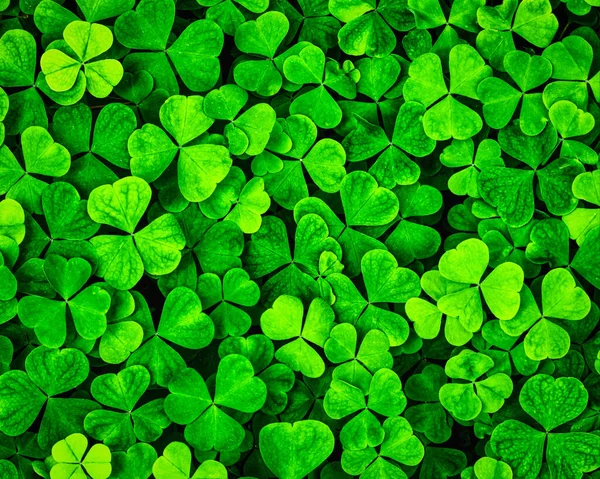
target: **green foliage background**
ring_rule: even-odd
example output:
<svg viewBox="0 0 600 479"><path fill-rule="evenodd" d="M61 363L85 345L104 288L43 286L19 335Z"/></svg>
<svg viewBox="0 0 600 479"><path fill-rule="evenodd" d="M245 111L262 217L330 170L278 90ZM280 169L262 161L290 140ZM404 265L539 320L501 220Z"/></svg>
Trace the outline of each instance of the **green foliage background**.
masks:
<svg viewBox="0 0 600 479"><path fill-rule="evenodd" d="M0 479L221 479L225 478L398 479L600 479L600 455L600 75L600 0L275 0L0 0Z"/></svg>

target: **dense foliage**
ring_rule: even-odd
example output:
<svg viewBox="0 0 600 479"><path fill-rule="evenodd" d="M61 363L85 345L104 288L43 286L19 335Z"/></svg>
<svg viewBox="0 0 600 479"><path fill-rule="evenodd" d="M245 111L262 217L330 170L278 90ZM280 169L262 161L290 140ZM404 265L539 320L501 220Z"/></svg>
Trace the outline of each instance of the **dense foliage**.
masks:
<svg viewBox="0 0 600 479"><path fill-rule="evenodd" d="M600 67L600 0L404 0L0 0L0 479L222 479L226 478L403 479L600 479Z"/></svg>

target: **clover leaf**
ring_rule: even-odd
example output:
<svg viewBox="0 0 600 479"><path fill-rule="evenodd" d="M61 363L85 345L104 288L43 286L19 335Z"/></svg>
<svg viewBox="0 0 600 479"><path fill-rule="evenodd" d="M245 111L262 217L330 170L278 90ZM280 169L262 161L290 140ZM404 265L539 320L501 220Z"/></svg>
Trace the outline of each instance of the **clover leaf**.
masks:
<svg viewBox="0 0 600 479"><path fill-rule="evenodd" d="M220 408L224 407L243 412L255 412L262 407L266 399L266 386L262 380L254 376L254 370L249 360L238 354L231 354L226 356L219 362L214 393L212 399L204 380L196 370L189 368L181 370L168 385L170 393L165 400L165 411L168 417L177 424L186 424L185 437L187 442L200 450L209 450L213 448L219 451L231 451L240 446L244 436L244 430L238 422Z"/></svg>
<svg viewBox="0 0 600 479"><path fill-rule="evenodd" d="M91 394L97 401L105 406L118 410L119 412L103 409L90 412L85 418L84 425L86 432L96 439L102 441L108 446L123 450L129 448L135 443L137 438L143 441L152 442L160 437L163 429L167 427L170 423L163 410L163 399L157 399L137 408L135 406L150 384L150 374L144 366L134 365L121 370L118 374L106 374L96 377L91 386Z"/></svg>
<svg viewBox="0 0 600 479"><path fill-rule="evenodd" d="M84 435L79 433L75 433L56 443L52 448L52 458L57 463L53 465L50 471L50 477L53 479L63 479L71 477L87 477L83 471L84 471L93 479L106 479L110 476L112 471L111 460L111 452L105 445L99 444L94 444L87 452L88 440Z"/></svg>
<svg viewBox="0 0 600 479"><path fill-rule="evenodd" d="M181 251L185 244L183 233L175 217L169 214L162 215L147 226L135 233L134 232L150 201L151 189L144 180L136 177L126 177L117 181L112 185L104 185L94 189L91 193L88 203L88 214L96 223L105 224L128 233L128 236L118 235L102 235L94 237L91 241L98 251L99 257L99 268L96 273L116 289L127 290L136 284L142 277L144 270L153 275L168 274L176 268L181 258ZM122 267L126 267L127 275L122 274Z"/></svg>
<svg viewBox="0 0 600 479"><path fill-rule="evenodd" d="M591 307L589 298L585 292L577 286L573 277L568 270L561 268L555 268L546 275L542 282L542 313L537 305L534 296L528 288L523 288L522 299L522 304L516 316L510 321L502 321L500 324L506 333L512 336L517 336L528 330L524 343L527 356L534 360L541 360L548 357L560 358L568 353L570 342L569 334L562 327L550 319L558 319L577 321L583 319L588 313Z"/></svg>
<svg viewBox="0 0 600 479"><path fill-rule="evenodd" d="M583 472L588 472L597 468L597 452L600 448L600 442L595 435L581 432L551 433L555 428L579 416L588 403L588 394L582 383L575 378L563 378L555 379L548 375L540 374L533 377L526 382L519 397L520 403L524 410L540 424L545 431L541 431L514 419L508 420L497 426L492 435L491 445L495 452L514 469L519 476L527 478L536 477L541 470L544 453L551 474L559 476L581 477ZM502 440L507 437L513 437L512 446Z"/></svg>
<svg viewBox="0 0 600 479"><path fill-rule="evenodd" d="M228 335L235 336L243 335L249 330L252 323L251 316L241 307L253 307L259 302L260 292L258 285L250 279L247 272L239 268L234 268L226 272L222 280L214 273L205 273L198 278L198 285L196 291L202 302L203 307L207 309L217 305L209 314L215 325L215 336L222 339Z"/></svg>
<svg viewBox="0 0 600 479"><path fill-rule="evenodd" d="M42 56L40 63L45 81L52 91L60 93L71 93L75 96L67 103L72 104L78 102L86 88L95 98L106 98L123 77L123 67L119 61L112 59L106 59L90 61L104 53L112 46L113 36L109 28L104 25L79 21L75 21L68 24L64 30L63 35L65 46L57 43L55 48L49 48ZM82 65L84 69L81 74ZM72 51L75 57L71 56Z"/></svg>
<svg viewBox="0 0 600 479"><path fill-rule="evenodd" d="M43 272L51 286L63 300L58 301L39 296L32 295L24 297L19 303L19 316L24 325L33 328L38 339L45 346L55 348L63 346L67 338L67 310L72 319L77 332L83 339L94 340L100 337L106 329L106 315L110 306L110 295L97 285L92 285L82 290L80 290L92 274L92 269L89 263L81 258L73 258L69 260L57 255L48 255L43 264Z"/></svg>
<svg viewBox="0 0 600 479"><path fill-rule="evenodd" d="M58 420L53 424L46 421L47 416L52 422L53 407L55 403L58 408L71 405L75 407L78 400L57 398L53 397L74 389L86 379L89 371L89 362L82 352L74 348L51 349L41 346L30 352L25 361L25 372L20 370L11 370L0 376L1 393L0 404L3 413L0 417L0 431L10 436L19 436L32 425L45 404L46 408L38 441L43 441L46 445L67 429L67 434L82 430L83 424L77 421L62 423Z"/></svg>
<svg viewBox="0 0 600 479"><path fill-rule="evenodd" d="M209 91L216 83L220 74L220 63L217 57L223 48L224 37L221 28L211 20L198 20L189 24L167 49L167 43L173 26L175 14L175 5L173 0L143 0L137 5L136 10L129 10L119 16L115 22L115 37L126 47L148 51L129 54L124 60L124 67L133 72L143 70L148 71L153 77L158 87L166 89L171 95L179 94L179 87L171 66L172 64L187 88L194 92Z"/></svg>
<svg viewBox="0 0 600 479"><path fill-rule="evenodd" d="M469 45L458 45L450 50L449 58L450 66L450 88L448 89L442 70L441 58L433 52L421 56L411 63L409 70L409 78L404 85L403 90L405 98L409 101L416 101L422 103L427 109L423 117L423 128L428 137L434 140L442 141L450 139L465 140L472 137L480 131L483 124L479 115L474 111L456 99L456 95L474 99L478 99L477 89L480 82L491 75L492 71L477 51Z"/></svg>
<svg viewBox="0 0 600 479"><path fill-rule="evenodd" d="M52 136L43 127L33 126L26 129L21 136L21 141L24 169L8 147L4 144L0 149L0 164L4 172L0 184L0 192L8 198L15 200L29 212L38 214L42 214L41 201L41 195L47 183L31 174L55 177L62 177L68 172L71 165L71 157L66 148L53 140Z"/></svg>
<svg viewBox="0 0 600 479"><path fill-rule="evenodd" d="M396 38L393 30L404 32L410 30L414 25L414 20L406 4L398 4L384 0L377 2L360 1L354 5L338 0L330 2L329 8L331 13L338 19L345 24L338 34L340 48L348 55L361 55L366 54L371 57L384 57L393 51L396 45Z"/></svg>
<svg viewBox="0 0 600 479"><path fill-rule="evenodd" d="M263 313L260 322L263 333L272 340L287 340L297 338L277 349L275 356L279 361L289 366L292 370L299 371L307 377L316 378L322 375L325 369L325 365L321 357L307 342L323 347L327 339L335 318L331 307L320 298L316 298L309 306L305 321L302 321L304 310L302 303L297 297L283 295L276 299L271 308Z"/></svg>
<svg viewBox="0 0 600 479"><path fill-rule="evenodd" d="M451 378L467 381L444 384L439 391L440 402L453 416L463 421L468 421L474 419L482 412L494 413L501 408L505 401L512 393L513 387L510 377L502 373L493 374L482 380L477 380L494 366L494 361L484 354L465 349L458 355L448 360L445 369L447 375Z"/></svg>

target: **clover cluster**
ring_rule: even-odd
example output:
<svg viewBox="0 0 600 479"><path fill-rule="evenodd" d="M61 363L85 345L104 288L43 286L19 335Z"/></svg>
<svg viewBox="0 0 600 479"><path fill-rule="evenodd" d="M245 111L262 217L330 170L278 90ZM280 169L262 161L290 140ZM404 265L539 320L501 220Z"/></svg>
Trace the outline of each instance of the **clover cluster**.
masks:
<svg viewBox="0 0 600 479"><path fill-rule="evenodd" d="M0 0L0 479L48 479L350 479L600 479L600 0L422 0Z"/></svg>

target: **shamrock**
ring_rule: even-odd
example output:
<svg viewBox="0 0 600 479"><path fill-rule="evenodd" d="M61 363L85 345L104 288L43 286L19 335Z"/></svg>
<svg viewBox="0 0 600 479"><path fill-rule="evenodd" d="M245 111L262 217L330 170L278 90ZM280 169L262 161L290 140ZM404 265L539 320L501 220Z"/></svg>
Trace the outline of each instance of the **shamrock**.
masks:
<svg viewBox="0 0 600 479"><path fill-rule="evenodd" d="M238 354L230 354L220 360L215 381L215 389L212 398L202 376L194 369L188 368L181 370L171 381L168 386L170 394L165 399L165 411L170 420L178 424L186 425L184 433L187 442L195 448L205 452L213 448L219 451L230 451L239 447L244 437L244 430L238 422L220 408L225 407L241 412L250 413L259 410L264 404L266 397L266 386L262 380L254 376L254 370L249 360Z"/></svg>
<svg viewBox="0 0 600 479"><path fill-rule="evenodd" d="M107 105L101 109L92 128L92 110L87 106L81 103L75 105L59 108L54 115L50 130L58 142L64 145L72 156L73 160L70 170L63 178L76 188L81 193L87 197L94 188L117 181L118 177L108 166L114 165L120 168L130 168L130 159L127 149L127 140L137 126L137 121L131 109L121 104L113 103Z"/></svg>
<svg viewBox="0 0 600 479"><path fill-rule="evenodd" d="M452 193L459 196L463 196L467 195L473 198L479 198L479 192L477 183L477 179L481 170L489 166L504 166L499 145L495 140L489 139L483 140L477 147L476 153L473 140L469 138L465 140L452 140L451 144L445 148L440 156L440 162L445 166L452 168L466 167L454 174L448 179L448 187Z"/></svg>
<svg viewBox="0 0 600 479"><path fill-rule="evenodd" d="M45 404L45 410L43 415L37 440L42 449L48 449L61 438L83 430L83 419L88 412L98 408L96 403L87 399L55 397L74 389L85 380L89 372L89 361L81 351L72 348L58 349L50 349L42 346L32 350L25 359L25 371L11 370L0 376L0 431L9 436L20 436L34 423Z"/></svg>
<svg viewBox="0 0 600 479"><path fill-rule="evenodd" d="M394 128L394 122L398 114L398 106L405 114L399 116L405 118L406 130L401 131L396 143L407 151L418 156L418 151L430 147L431 141L422 132L421 128L410 120L411 116L415 116L418 124L422 122L416 104L403 108L399 99L402 92L401 69L406 67L402 58L393 54L380 58L362 58L355 62L356 68L360 74L357 85L357 92L369 98L375 103L340 101L340 105L343 109L343 120L336 130L339 134L344 135L357 125L354 119L359 116L373 124L377 124L377 112L381 114L384 128L388 132ZM410 141L416 137L421 137L425 145L421 145L416 141ZM406 133L405 137L401 133Z"/></svg>
<svg viewBox="0 0 600 479"><path fill-rule="evenodd" d="M334 436L328 426L318 421L313 420L297 421L293 424L285 423L268 424L260 430L259 439L259 446L261 454L267 466L278 477L284 479L300 479L313 471L334 451ZM294 444L293 448L281 447L288 444Z"/></svg>
<svg viewBox="0 0 600 479"><path fill-rule="evenodd" d="M296 54L287 56L283 64L283 71L287 80L297 85L319 85L313 88L302 90L300 95L295 98L290 106L290 114L302 114L312 119L319 128L334 128L342 121L342 111L326 88L330 88L345 98L352 99L356 97L356 78L352 78L360 72L353 69L349 76L340 68L338 63L332 60L326 61L325 55L321 49L313 45L305 47Z"/></svg>
<svg viewBox="0 0 600 479"><path fill-rule="evenodd" d="M340 433L340 439L346 450L362 450L367 447L375 447L381 444L385 436L385 428L382 428L374 412L387 417L393 417L399 415L405 409L407 401L402 389L401 381L395 372L386 368L382 368L373 374L366 393L342 379L333 379L325 396L323 404L325 412L333 419L341 419L358 412L352 419L345 424Z"/></svg>
<svg viewBox="0 0 600 479"><path fill-rule="evenodd" d="M37 214L42 214L41 201L41 194L48 183L31 175L36 174L53 177L62 177L68 172L71 165L71 158L66 148L55 142L50 134L43 127L33 126L26 129L21 136L21 145L25 170L6 145L0 146L0 167L4 172L0 181L0 194L6 194L7 198L16 200L26 211Z"/></svg>
<svg viewBox="0 0 600 479"><path fill-rule="evenodd" d="M528 165L531 169L511 168L500 166L489 166L483 169L478 178L479 194L488 204L496 208L499 216L508 226L517 227L527 224L534 214L534 177L538 179L541 198L551 213L564 216L576 208L578 200L572 194L570 187L576 176L585 171L583 164L577 159L564 157L551 161L543 168L538 168L548 161L558 141L556 130L551 124L547 125L543 132L535 136L526 136L515 122L509 126L499 132L499 143L504 151L518 160Z"/></svg>
<svg viewBox="0 0 600 479"><path fill-rule="evenodd" d="M117 95L130 102L129 108L133 110L136 117L142 119L147 122L156 124L159 123L159 114L158 110L163 103L170 96L167 90L160 88L154 89L155 85L154 77L150 73L145 70L139 70L132 73L125 72L121 81L115 88L114 91Z"/></svg>
<svg viewBox="0 0 600 479"><path fill-rule="evenodd" d="M355 327L349 323L342 323L333 327L324 346L325 355L333 364L339 364L333 371L333 378L342 380L359 388L366 394L373 374L382 368L390 368L394 362L389 350L390 346L386 334L376 329L368 331L364 337L358 350L356 351L358 335Z"/></svg>
<svg viewBox="0 0 600 479"><path fill-rule="evenodd" d="M283 62L276 55L280 45L287 35L290 26L287 17L281 13L274 10L261 15L255 20L251 20L239 25L235 31L234 41L238 49L247 55L234 67L233 74L236 83L246 90L257 93L263 96L271 96L277 94L281 88L283 83L281 67L276 64ZM254 56L260 58L254 60Z"/></svg>
<svg viewBox="0 0 600 479"><path fill-rule="evenodd" d="M247 272L239 268L227 270L222 280L214 273L205 273L198 278L198 284L196 291L202 302L203 308L207 309L216 306L209 315L215 324L215 337L224 339L227 335L240 336L248 331L252 323L251 316L239 306L250 307L254 306L259 302L260 292L258 285L250 279Z"/></svg>
<svg viewBox="0 0 600 479"><path fill-rule="evenodd" d="M577 286L573 277L568 270L561 268L555 268L545 275L541 286L542 308L541 312L532 293L528 288L524 286L521 296L521 305L518 313L509 321L501 321L500 325L505 332L512 336L519 336L528 330L524 341L526 354L531 360L542 360L547 358L558 359L564 357L568 352L570 344L569 334L561 326L550 320L557 319L575 321L583 319L591 309L590 299L583 289Z"/></svg>
<svg viewBox="0 0 600 479"><path fill-rule="evenodd" d="M134 232L150 201L151 189L144 180L136 177L125 177L110 185L104 185L94 189L90 195L88 203L88 215L97 223L109 225L127 233L129 235L102 235L94 237L91 242L99 253L99 267L96 274L116 289L125 290L134 286L142 277L144 270L153 275L167 274L176 268L181 258L181 251L185 243L182 231L174 216L167 214L163 215L138 232ZM125 268L125 276L121 268Z"/></svg>
<svg viewBox="0 0 600 479"><path fill-rule="evenodd" d="M406 303L405 310L409 319L414 322L414 329L418 336L424 339L435 339L440 332L443 314L437 306L422 298L412 297ZM437 302L443 297L449 294L457 293L469 286L449 280L441 275L439 271L433 270L425 273L421 279L421 286L428 295ZM453 346L461 346L465 344L473 337L473 333L465 328L457 316L448 316L445 321L444 332L445 339Z"/></svg>
<svg viewBox="0 0 600 479"><path fill-rule="evenodd" d="M112 46L113 38L111 30L104 25L79 21L74 21L67 25L63 33L64 43L51 44L42 57L40 61L41 68L44 75L44 80L52 90L59 93L68 92L76 95L66 104L74 104L81 98L86 88L96 98L105 98L110 94L114 86L118 84L123 76L123 68L119 61L112 59L106 59L89 62L93 59L104 53Z"/></svg>
<svg viewBox="0 0 600 479"><path fill-rule="evenodd" d="M361 475L361 477L396 477L404 479L408 477L399 466L387 459L389 459L407 466L416 466L422 461L424 454L424 446L414 434L409 422L404 417L389 417L383 424L384 437L378 451L372 446L359 450L344 450L342 454L342 467L345 472L352 475Z"/></svg>
<svg viewBox="0 0 600 479"><path fill-rule="evenodd" d="M490 255L490 267L496 267L505 262L512 262L520 266L523 270L525 278L530 278L538 276L540 271L539 263L543 263L543 261L537 259L533 262L527 252L530 242L535 238L539 238L544 235L543 231L548 224L545 219L541 221L533 220L523 226L514 228L506 225L500 218L489 218L481 221L477 226L477 230L482 240L488 247Z"/></svg>
<svg viewBox="0 0 600 479"><path fill-rule="evenodd" d="M503 61L506 54L515 50L513 32L537 47L543 48L549 45L558 29L558 20L552 12L552 6L548 0L525 0L521 2L517 0L503 0L502 4L497 6L481 6L477 12L477 19L479 24L483 29L477 36L477 48L496 70L504 71Z"/></svg>
<svg viewBox="0 0 600 479"><path fill-rule="evenodd" d="M188 447L183 442L171 442L164 450L162 455L154 463L152 467L152 473L156 479L190 479L190 473L192 459L192 455ZM191 479L200 479L208 477L215 479L227 479L227 469L220 463L210 459L203 462L196 470Z"/></svg>
<svg viewBox="0 0 600 479"><path fill-rule="evenodd" d="M376 250L368 251L363 257L361 263L361 268L367 292L368 301L364 299L356 287L348 277L340 273L331 274L327 278L337 299L333 306L334 310L340 321L354 324L361 335L372 329L379 329L386 334L391 346L398 346L404 343L408 337L409 329L406 320L396 313L388 310L385 304L375 305L377 303L403 303L412 297L418 296L420 292L420 287L417 275L412 271L406 268L400 267L392 254L384 250Z"/></svg>
<svg viewBox="0 0 600 479"><path fill-rule="evenodd" d="M147 51L130 53L124 60L125 69L133 73L144 69L154 77L156 87L165 89L173 96L180 92L171 63L187 88L194 92L208 91L215 85L220 75L220 63L217 57L223 48L224 37L221 28L212 20L198 20L189 24L174 42L167 48L167 44L175 16L175 5L173 0L141 0L135 10L127 11L118 17L115 23L115 35L120 43L129 48Z"/></svg>
<svg viewBox="0 0 600 479"><path fill-rule="evenodd" d="M450 89L447 88L443 73L440 57L434 53L428 53L421 56L411 63L409 70L409 77L403 86L403 93L406 100L422 103L427 110L423 117L423 128L428 137L434 140L443 141L451 138L461 140L465 140L477 134L482 129L482 121L478 114L455 98L458 95L477 100L477 88L480 82L492 74L492 70L474 48L468 45L457 45L450 50L449 59L450 81Z"/></svg>
<svg viewBox="0 0 600 479"><path fill-rule="evenodd" d="M51 254L46 257L43 266L44 274L51 286L61 297L62 301L54 300L39 296L25 296L19 303L19 316L23 324L28 327L33 328L40 343L48 347L55 348L63 346L67 338L67 310L72 318L77 332L83 339L94 340L100 337L106 329L106 315L110 306L110 295L96 284L81 290L92 274L92 269L89 263L81 258L73 258L69 260L57 255Z"/></svg>
<svg viewBox="0 0 600 479"><path fill-rule="evenodd" d="M217 90L213 90L206 96L203 107L207 116L216 120L225 120L230 122L224 127L224 134L229 143L228 148L232 154L239 156L244 154L254 156L262 152L269 141L270 135L276 120L276 114L272 107L265 103L260 103L250 107L240 115L240 111L248 101L248 95L245 90L235 85L226 85Z"/></svg>
<svg viewBox="0 0 600 479"><path fill-rule="evenodd" d="M260 178L253 178L246 183L244 173L238 167L232 167L228 175L217 187L215 191L208 199L201 203L200 209L211 219L224 218L237 224L243 233L252 234L259 230L262 223L262 215L269 209L271 202L270 197L265 191L264 180Z"/></svg>
<svg viewBox="0 0 600 479"><path fill-rule="evenodd" d="M307 341L323 348L335 319L334 313L329 305L320 298L315 298L311 303L308 309L305 321L303 323L304 308L300 299L293 296L284 295L278 297L270 308L262 314L260 321L262 332L272 340L282 340L297 339L282 346L276 351L275 356L282 363L310 378L320 377L325 372L325 365L321 357L307 342Z"/></svg>
<svg viewBox="0 0 600 479"><path fill-rule="evenodd" d="M91 386L91 394L100 403L110 408L116 409L120 412L104 409L99 409L91 412L85 417L84 426L87 433L92 437L102 442L109 447L119 450L124 450L130 447L136 442L136 438L144 442L153 442L161 436L162 430L169 426L170 421L166 416L163 409L164 399L155 399L137 408L136 405L150 384L150 374L145 367L138 365L132 365L122 370L117 374L110 373L101 375L95 378Z"/></svg>
<svg viewBox="0 0 600 479"><path fill-rule="evenodd" d="M340 28L340 22L335 18L331 16L328 7L328 2L323 0L315 2L308 0L299 0L299 5L303 16L298 39L299 42L309 42L325 51L337 45L337 34Z"/></svg>
<svg viewBox="0 0 600 479"><path fill-rule="evenodd" d="M89 477L92 479L106 479L110 476L112 471L111 460L111 452L107 446L100 444L94 444L87 452L88 440L84 435L79 433L75 433L56 443L52 448L52 458L56 463L51 467L50 474L51 479L66 479L72 477Z"/></svg>
<svg viewBox="0 0 600 479"><path fill-rule="evenodd" d="M405 385L405 393L407 398L424 403L411 406L406 410L405 415L415 431L423 433L427 439L434 443L442 443L447 441L451 436L452 431L451 426L452 424L439 400L439 390L447 381L444 369L440 366L431 364L426 366L420 373L409 377Z"/></svg>
<svg viewBox="0 0 600 479"><path fill-rule="evenodd" d="M317 135L317 129L314 122L307 116L299 114L290 116L280 123L284 133L288 135L291 142L291 148L281 153L290 159L281 160L275 155L267 151L256 157L252 164L252 169L258 174L264 175L265 189L276 202L286 209L292 209L301 200L309 196L307 183L304 170L323 192L334 193L339 191L346 172L344 165L346 161L346 153L342 145L333 139L327 138L315 142ZM267 162L276 166L263 172L263 165Z"/></svg>
<svg viewBox="0 0 600 479"><path fill-rule="evenodd" d="M600 440L596 435L583 432L552 433L554 429L578 417L584 410L588 402L588 392L582 383L576 378L566 377L555 379L545 374L538 374L527 381L523 387L519 396L519 402L524 411L543 427L543 432L517 420L511 419L505 421L494 429L490 442L491 447L499 457L510 465L518 476L526 479L538 477L541 469L545 451L545 457L552 477L582 477L583 473L594 470L599 466Z"/></svg>
<svg viewBox="0 0 600 479"><path fill-rule="evenodd" d="M424 156L432 152L436 142L425 135L422 127L421 118L426 109L418 102L406 102L401 106L395 121L394 130L391 142L385 132L381 127L372 124L355 114L356 126L343 140L342 145L346 150L350 163L368 159L379 153L379 156L369 171L381 185L387 188L392 188L397 185L407 185L414 184L420 176L420 166L406 155L404 151L418 157Z"/></svg>
<svg viewBox="0 0 600 479"><path fill-rule="evenodd" d="M396 257L400 264L405 265L410 263L416 259L423 259L433 256L437 251L441 243L441 239L438 232L432 228L419 222L418 217L425 217L436 213L442 206L442 195L436 188L426 185L415 184L406 186L398 186L392 190L398 198L400 207L398 224L386 239L385 244L391 253Z"/></svg>
<svg viewBox="0 0 600 479"><path fill-rule="evenodd" d="M358 56L366 54L371 57L383 57L389 54L396 48L396 38L393 30L404 32L413 29L415 22L413 16L405 2L398 3L386 0L382 0L378 2L360 1L355 4L349 4L341 0L332 0L329 4L329 9L333 16L345 24L338 33L339 46L345 54Z"/></svg>
<svg viewBox="0 0 600 479"><path fill-rule="evenodd" d="M467 2L463 1L453 3L446 19L445 11L447 6L442 7L438 0L408 0L408 6L415 16L415 22L418 30L414 30L411 32L426 32L426 29L431 29L444 26L437 39L435 44L431 45L431 36L429 35L429 45L432 52L438 54L445 61L447 61L449 49L459 43L458 40L458 34L453 27L457 27L468 32L475 33L481 31L477 22L477 13L479 8L486 4L480 0ZM406 36L403 40L403 46L407 49L406 42Z"/></svg>
<svg viewBox="0 0 600 479"><path fill-rule="evenodd" d="M460 243L456 248L445 253L440 259L439 266L440 274L446 279L456 283L478 285L444 295L438 300L437 304L440 311L449 316L457 317L464 328L472 333L478 331L484 319L484 314L481 301L480 290L490 310L497 318L506 320L511 319L517 314L520 304L520 292L523 286L524 273L522 269L514 263L503 263L498 266L482 281L480 281L489 263L489 249L485 243L477 239L470 239Z"/></svg>
<svg viewBox="0 0 600 479"><path fill-rule="evenodd" d="M553 71L552 63L544 56L534 56L522 51L515 50L507 53L503 60L503 66L519 89L519 91L502 79L494 77L485 78L479 85L477 91L479 97L483 104L483 113L487 124L492 128L503 129L511 120L520 102L521 106L519 121L520 128L526 134L530 136L538 135L543 131L548 118L546 110L540 93L528 93L547 82Z"/></svg>
<svg viewBox="0 0 600 479"><path fill-rule="evenodd" d="M318 293L318 286L314 279L319 276L319 263L322 252L331 251L339 258L342 254L340 246L337 241L329 236L329 230L325 221L317 215L309 214L299 220L296 231L294 253L293 258L291 253L286 229L284 224L279 218L272 216L265 217L259 231L253 235L244 252L244 265L251 278L255 279L277 271L274 275L267 280L262 289L262 297L264 304L272 304L278 296L285 294L308 300L314 298Z"/></svg>
<svg viewBox="0 0 600 479"><path fill-rule="evenodd" d="M297 222L304 216L310 214L315 214L326 220L331 236L338 241L342 249L346 276L353 277L360 273L361 261L364 254L373 249L386 249L385 245L376 239L383 232L376 229L368 229L363 227L383 226L389 224L397 217L398 209L398 197L391 191L378 185L377 181L369 173L361 171L354 171L343 178L340 193L345 218L345 222L339 219L329 206L323 201L315 196L299 201L294 209L294 216Z"/></svg>
<svg viewBox="0 0 600 479"><path fill-rule="evenodd" d="M179 188L185 200L197 202L202 201L211 195L219 182L225 178L231 166L232 161L226 148L220 145L202 144L185 145L200 137L214 122L203 111L204 98L200 96L171 96L160 108L160 119L163 126L176 142L176 145L161 128L152 124L146 124L140 129L133 132L128 141L128 151L132 158L131 165L132 174L150 182L157 180L165 171L178 154L177 175Z"/></svg>
<svg viewBox="0 0 600 479"><path fill-rule="evenodd" d="M580 108L586 107L588 99L588 83L593 91L594 81L588 82L593 57L593 49L586 39L573 35L566 37L561 41L548 46L541 55L552 64L552 79L559 80L546 84L543 94L544 104L550 109L557 101L568 100L574 103Z"/></svg>
<svg viewBox="0 0 600 479"><path fill-rule="evenodd" d="M482 380L477 380L494 366L494 362L491 358L484 354L465 349L459 354L449 359L446 364L445 371L449 378L462 380L467 382L455 382L442 385L439 391L439 398L442 406L458 419L464 421L474 420L481 412L493 413L499 410L512 392L513 386L510 377L502 373L493 374Z"/></svg>

